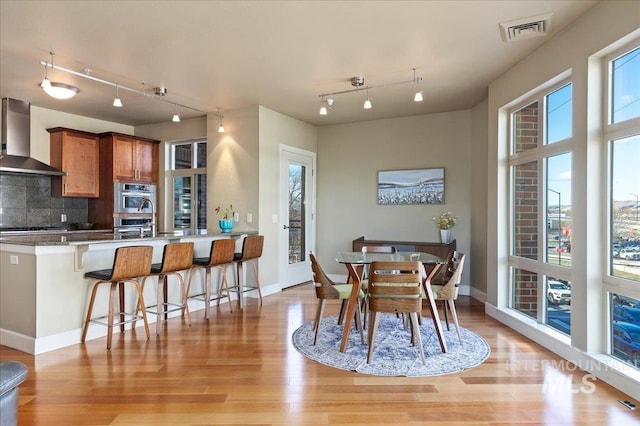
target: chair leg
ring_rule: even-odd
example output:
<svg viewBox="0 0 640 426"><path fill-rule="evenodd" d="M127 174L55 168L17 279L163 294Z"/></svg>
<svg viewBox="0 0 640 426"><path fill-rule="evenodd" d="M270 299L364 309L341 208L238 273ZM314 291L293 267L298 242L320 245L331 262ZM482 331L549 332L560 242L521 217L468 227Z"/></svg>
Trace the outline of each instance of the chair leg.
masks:
<svg viewBox="0 0 640 426"><path fill-rule="evenodd" d="M326 300L324 299L319 299L314 326L315 333L314 334L314 338L313 345L316 345L319 329L321 320L326 302Z"/></svg>
<svg viewBox="0 0 640 426"><path fill-rule="evenodd" d="M443 308L445 320L447 328L447 331L450 331L450 327L447 310L447 302L445 299L443 302Z"/></svg>
<svg viewBox="0 0 640 426"><path fill-rule="evenodd" d="M121 333L124 333L125 329L125 324L124 322L126 318L125 313L125 296L124 281L120 281L119 284L119 301L120 323L120 327Z"/></svg>
<svg viewBox="0 0 640 426"><path fill-rule="evenodd" d="M233 313L233 308L231 296L231 292L229 288L227 276L227 264L220 266L222 279L221 286L224 286L226 293L228 301L228 305L230 310L230 313Z"/></svg>
<svg viewBox="0 0 640 426"><path fill-rule="evenodd" d="M88 326L91 319L91 316L95 300L95 298L99 285L103 283L103 281L97 281L94 285L91 294L86 317L84 324L81 340L84 344L88 330Z"/></svg>
<svg viewBox="0 0 640 426"><path fill-rule="evenodd" d="M361 339L362 344L366 344L363 331L363 326L361 314L361 308L358 300L358 306L356 306L355 312L356 328L359 332Z"/></svg>
<svg viewBox="0 0 640 426"><path fill-rule="evenodd" d="M338 325L342 325L344 322L344 318L348 301L349 300L346 299L342 300L341 306L338 317L338 321L337 323Z"/></svg>
<svg viewBox="0 0 640 426"><path fill-rule="evenodd" d="M253 261L248 262L251 264L254 274L256 281L256 286L259 298L259 303L261 306L263 302L262 299L261 287L256 264L257 260Z"/></svg>
<svg viewBox="0 0 640 426"><path fill-rule="evenodd" d="M204 284L205 290L205 295L204 299L205 303L205 319L209 319L210 308L211 286L211 268L207 267L205 269L205 280Z"/></svg>
<svg viewBox="0 0 640 426"><path fill-rule="evenodd" d="M371 360L374 346L379 319L378 312L372 311L370 313L369 336L369 345L367 359L367 364L369 364Z"/></svg>
<svg viewBox="0 0 640 426"><path fill-rule="evenodd" d="M455 306L454 300L449 300L449 306L451 313L456 329L457 333L461 346L463 345L463 341L461 337L460 329L456 311Z"/></svg>
<svg viewBox="0 0 640 426"><path fill-rule="evenodd" d="M243 274L242 267L242 261L238 261L236 264L236 284L238 303L240 309L243 309L243 300L242 285L241 278Z"/></svg>
<svg viewBox="0 0 640 426"><path fill-rule="evenodd" d="M182 301L182 317L183 315L188 326L191 326L190 314L188 304L188 296L185 287L184 280L181 274L179 272L175 273L175 274L180 286L180 290Z"/></svg>
<svg viewBox="0 0 640 426"><path fill-rule="evenodd" d="M423 365L426 365L426 361L423 348L421 336L418 324L418 313L414 312L409 313L412 329L412 336L414 336L416 342L413 344L417 344L420 355Z"/></svg>
<svg viewBox="0 0 640 426"><path fill-rule="evenodd" d="M119 286L119 282L111 282L110 287L109 299L108 314L107 322L108 326L107 337L107 350L110 350L112 341L113 332L114 314L115 306L116 291Z"/></svg>
<svg viewBox="0 0 640 426"><path fill-rule="evenodd" d="M162 274L158 277L158 281L156 287L157 306L156 307L156 335L160 335L163 328L164 322L166 319L166 304L165 306L166 298L165 294L166 289L167 275ZM143 289L142 284L141 287Z"/></svg>

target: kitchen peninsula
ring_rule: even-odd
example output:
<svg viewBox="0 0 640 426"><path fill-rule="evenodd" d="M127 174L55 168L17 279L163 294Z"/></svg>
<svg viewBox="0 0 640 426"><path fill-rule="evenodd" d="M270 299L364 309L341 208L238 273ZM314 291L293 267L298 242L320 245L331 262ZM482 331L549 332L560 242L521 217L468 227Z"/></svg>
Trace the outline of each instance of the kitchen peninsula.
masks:
<svg viewBox="0 0 640 426"><path fill-rule="evenodd" d="M153 263L161 262L164 244L179 241L194 241L195 257L207 257L212 240L226 238L238 239L243 235L256 234L255 230L227 233L212 233L200 235L175 235L171 233L161 233L154 237L137 234L117 234L101 231L85 232L79 231L41 234L0 236L0 339L3 344L34 355L74 344L80 343L82 325L87 306L89 283L84 277L86 271L112 268L116 248L124 246L149 245L154 246ZM96 326L89 328L88 340L106 335L106 327ZM154 287L149 285L144 288L148 306L155 302ZM106 309L107 290L97 296L106 303L99 302L94 309ZM204 308L204 302L189 300L190 310L195 311ZM194 293L198 292L202 278L198 274L193 281ZM136 303L132 292L125 295L127 305ZM179 298L178 294L170 294L169 299ZM229 281L234 281L231 267ZM149 316L149 321L154 321L156 316ZM212 279L216 282L218 277L214 275Z"/></svg>

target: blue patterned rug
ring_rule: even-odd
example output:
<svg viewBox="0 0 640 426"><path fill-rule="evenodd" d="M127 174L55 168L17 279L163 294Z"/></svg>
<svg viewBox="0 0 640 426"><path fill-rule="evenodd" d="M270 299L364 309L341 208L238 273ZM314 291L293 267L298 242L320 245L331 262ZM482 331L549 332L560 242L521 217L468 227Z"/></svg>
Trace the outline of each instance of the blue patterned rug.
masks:
<svg viewBox="0 0 640 426"><path fill-rule="evenodd" d="M346 352L340 352L339 347L342 334L342 326L337 324L337 316L324 317L321 323L317 344L313 346L313 321L304 324L292 334L293 346L303 355L322 364L335 368L373 375L382 376L434 376L455 373L477 366L486 360L490 354L489 344L479 335L465 328L460 329L464 345L461 346L452 323L450 332L443 326L448 352L443 355L431 318L427 317L423 318L420 328L426 361L426 365L422 364L418 351L410 342L410 330L404 330L401 320L392 314L381 314L371 364L366 363L368 346L361 343L359 334L354 328L351 332ZM365 341L367 336L365 329Z"/></svg>

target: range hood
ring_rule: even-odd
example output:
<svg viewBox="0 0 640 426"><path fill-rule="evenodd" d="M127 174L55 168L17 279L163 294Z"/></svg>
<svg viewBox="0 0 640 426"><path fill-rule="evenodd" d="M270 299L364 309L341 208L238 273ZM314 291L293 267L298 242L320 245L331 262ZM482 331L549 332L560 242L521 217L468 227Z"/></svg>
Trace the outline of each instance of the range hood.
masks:
<svg viewBox="0 0 640 426"><path fill-rule="evenodd" d="M0 172L44 175L57 176L65 176L66 173L37 160L30 156L30 103L9 98L2 98L2 149L0 157Z"/></svg>

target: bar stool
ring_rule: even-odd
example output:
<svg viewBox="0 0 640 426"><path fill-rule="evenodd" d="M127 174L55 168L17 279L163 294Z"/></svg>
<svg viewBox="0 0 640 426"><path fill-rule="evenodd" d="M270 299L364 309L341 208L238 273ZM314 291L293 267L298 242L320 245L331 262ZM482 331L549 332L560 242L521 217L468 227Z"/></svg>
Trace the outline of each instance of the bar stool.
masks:
<svg viewBox="0 0 640 426"><path fill-rule="evenodd" d="M147 312L156 315L156 335L159 335L163 327L163 319L166 320L169 312L173 312L181 310L187 324L191 327L190 315L187 302L187 294L185 290L184 280L180 271L189 270L192 265L194 249L194 242L179 242L164 245L162 262L158 264L153 264L149 275L143 277L141 287L144 291L145 282L147 278L154 276L158 277L156 290L157 298L157 303L155 307L151 306L146 307ZM180 286L181 303L170 303L168 300L168 276L172 275L176 277Z"/></svg>
<svg viewBox="0 0 640 426"><path fill-rule="evenodd" d="M230 311L232 311L231 299L226 274L226 266L234 261L235 240L231 239L222 239L218 240L213 240L211 246L209 258L193 258L192 265L190 271L186 295L191 298L205 301L205 319L209 319L210 301L217 300L219 306L219 300L223 297L222 292L222 287L224 287L229 304ZM205 278L203 288L204 292L195 295L189 296L193 274L198 269L205 269ZM216 268L220 269L221 279L221 283L218 287L217 297L211 298L211 268Z"/></svg>
<svg viewBox="0 0 640 426"><path fill-rule="evenodd" d="M238 294L238 299L240 308L243 308L242 293L250 291L257 290L259 298L260 305L262 305L262 296L259 278L257 268L257 261L262 255L264 240L264 236L260 235L251 235L244 238L242 252L234 254L234 261L237 265L236 284L235 290ZM242 270L244 262L252 265L253 270L256 281L256 286L249 286L241 281L243 276Z"/></svg>
<svg viewBox="0 0 640 426"><path fill-rule="evenodd" d="M139 277L149 275L152 263L153 246L130 246L116 248L113 268L88 272L83 275L87 278L96 279L92 291L83 330L81 341L85 343L89 323L94 322L108 326L107 343L107 350L110 350L114 326L120 325L120 329L123 333L125 324L142 319L148 340L150 337L141 285L138 280ZM101 284L110 283L110 288L108 310L108 315L92 318L92 314L97 290ZM138 295L137 307L135 313L126 313L124 306L124 287L125 281L134 284ZM114 323L115 311L116 288L119 290L119 321ZM138 310L143 311L141 316L137 315ZM107 319L106 324L103 319Z"/></svg>

